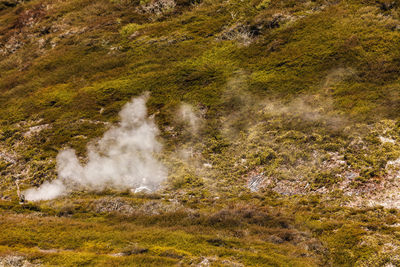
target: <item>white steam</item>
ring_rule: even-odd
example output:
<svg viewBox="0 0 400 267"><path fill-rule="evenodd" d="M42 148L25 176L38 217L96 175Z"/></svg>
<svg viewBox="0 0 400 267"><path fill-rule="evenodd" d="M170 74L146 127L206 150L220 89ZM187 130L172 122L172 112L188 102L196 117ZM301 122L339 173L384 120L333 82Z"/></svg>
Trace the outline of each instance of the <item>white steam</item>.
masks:
<svg viewBox="0 0 400 267"><path fill-rule="evenodd" d="M26 199L31 201L48 200L56 198L65 194L66 192L66 186L65 186L63 181L58 179L51 182L46 181L38 188L33 188L26 191L24 193Z"/></svg>
<svg viewBox="0 0 400 267"><path fill-rule="evenodd" d="M188 104L184 103L180 106L179 112L178 114L181 120L187 122L190 127L190 129L193 134L197 133L197 132L199 128L201 119L200 118L195 112L192 106Z"/></svg>
<svg viewBox="0 0 400 267"><path fill-rule="evenodd" d="M155 190L166 177L167 173L166 169L154 156L154 154L161 151L161 145L156 139L158 133L158 129L152 118L147 118L146 97L142 96L134 99L125 105L119 114L121 121L119 125L108 130L100 140L94 145L88 145L88 160L86 165L81 165L73 149L63 150L57 157L57 163L58 179L51 182L46 182L40 187L36 189L30 189L25 192L26 199L32 201L52 199L64 195L69 191L78 188L83 188L91 190L102 190L107 188L120 189L138 189Z"/></svg>

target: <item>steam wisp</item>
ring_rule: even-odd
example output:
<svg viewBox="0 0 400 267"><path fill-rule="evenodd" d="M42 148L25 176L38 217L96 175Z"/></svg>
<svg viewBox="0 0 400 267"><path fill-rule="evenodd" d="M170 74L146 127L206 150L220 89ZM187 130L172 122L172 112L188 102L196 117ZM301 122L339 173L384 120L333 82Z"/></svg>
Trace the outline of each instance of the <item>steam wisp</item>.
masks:
<svg viewBox="0 0 400 267"><path fill-rule="evenodd" d="M192 133L195 134L196 134L199 128L200 123L201 119L200 118L195 112L192 106L184 103L184 104L181 105L179 110L179 114L178 114L181 120L186 122L189 126Z"/></svg>
<svg viewBox="0 0 400 267"><path fill-rule="evenodd" d="M147 116L146 100L147 96L141 96L132 100L123 107L119 114L121 121L119 125L108 130L101 139L94 144L88 146L88 160L86 165L82 165L79 161L73 149L68 149L61 151L57 157L57 164L58 178L51 182L46 182L36 189L34 188L25 191L25 196L27 200L36 201L53 199L66 194L70 191L76 189L101 190L108 188L117 189L136 189L136 191L145 190L151 191L156 189L167 176L166 168L153 155L161 151L161 145L156 139L158 133L158 129L153 119Z"/></svg>

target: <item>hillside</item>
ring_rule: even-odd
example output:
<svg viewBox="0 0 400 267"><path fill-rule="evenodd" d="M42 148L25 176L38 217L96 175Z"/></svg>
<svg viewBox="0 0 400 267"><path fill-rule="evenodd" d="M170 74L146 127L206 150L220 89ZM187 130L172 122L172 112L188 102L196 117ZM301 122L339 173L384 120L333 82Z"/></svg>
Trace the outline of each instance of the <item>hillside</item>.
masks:
<svg viewBox="0 0 400 267"><path fill-rule="evenodd" d="M396 0L315 0L309 1L273 0L0 0L0 266L192 266L400 266L400 77L400 2ZM16 191L23 193L27 200L21 204Z"/></svg>

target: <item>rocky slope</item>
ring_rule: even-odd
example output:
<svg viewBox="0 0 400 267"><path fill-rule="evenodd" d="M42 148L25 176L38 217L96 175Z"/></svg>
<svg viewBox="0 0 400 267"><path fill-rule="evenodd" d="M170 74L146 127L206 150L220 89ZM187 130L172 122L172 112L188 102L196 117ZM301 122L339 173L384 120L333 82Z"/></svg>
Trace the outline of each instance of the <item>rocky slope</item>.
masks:
<svg viewBox="0 0 400 267"><path fill-rule="evenodd" d="M400 264L399 224L400 126L399 121L400 5L399 1L327 0L303 1L268 0L228 1L188 0L48 0L0 0L0 234L0 265L10 266L50 265L103 265L294 266L396 266ZM65 148L75 149L82 164L89 160L85 148L119 123L119 111L131 98L140 96L149 91L147 108L159 131L158 140L164 147L156 156L169 172L158 191L147 193L111 188L99 191L87 186L54 200L18 204L16 183L24 190L57 179L57 155Z"/></svg>

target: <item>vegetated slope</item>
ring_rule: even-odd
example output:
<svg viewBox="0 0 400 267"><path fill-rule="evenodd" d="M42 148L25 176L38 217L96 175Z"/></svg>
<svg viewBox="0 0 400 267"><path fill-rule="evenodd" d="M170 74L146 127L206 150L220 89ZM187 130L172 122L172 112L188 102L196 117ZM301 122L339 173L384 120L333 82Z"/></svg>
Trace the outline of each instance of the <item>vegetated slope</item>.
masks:
<svg viewBox="0 0 400 267"><path fill-rule="evenodd" d="M156 0L152 1L114 0L23 1L3 0L0 4L0 158L1 178L0 263L66 265L166 265L297 266L379 266L399 264L398 170L400 162L399 131L400 5L399 1L281 1L277 0L229 1ZM22 205L17 204L14 180L19 179L21 188L28 188L56 178L56 156L65 146L76 149L84 162L86 144L100 136L114 123L123 104L146 91L150 92L148 106L160 129L164 150L160 158L169 169L169 178L158 193L145 195L128 192L80 192L58 200Z"/></svg>

